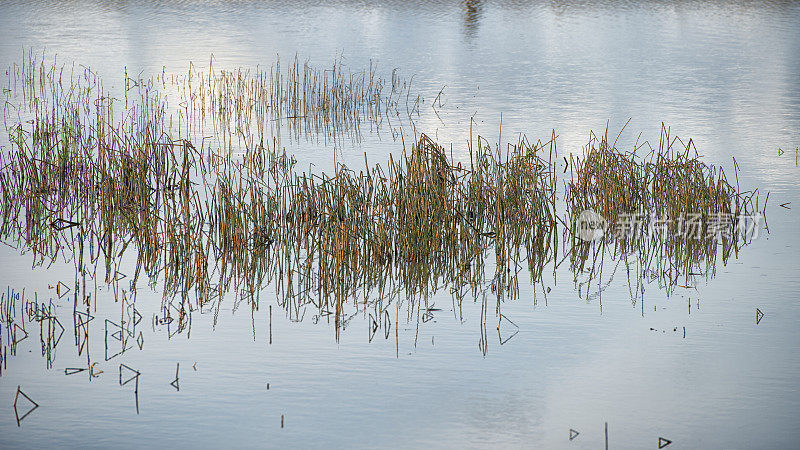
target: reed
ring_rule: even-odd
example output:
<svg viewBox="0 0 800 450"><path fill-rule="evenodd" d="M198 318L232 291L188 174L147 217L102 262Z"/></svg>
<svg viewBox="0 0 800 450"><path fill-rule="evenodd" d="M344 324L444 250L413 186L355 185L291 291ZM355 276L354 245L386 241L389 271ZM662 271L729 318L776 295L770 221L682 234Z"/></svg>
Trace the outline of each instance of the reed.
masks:
<svg viewBox="0 0 800 450"><path fill-rule="evenodd" d="M671 136L669 129L662 125L658 145L654 147L647 143L636 145L631 152L618 151L609 141L607 133L601 136L591 135L582 158L573 158L570 165L573 169L566 184L566 203L572 219L572 265L575 273L587 271L586 262L592 262L589 272L594 274L601 251L595 247L609 247L613 258L636 254L640 274L653 274L661 280L668 280L667 287L676 285L680 275L686 284L691 273L713 273L717 255L722 255L723 263L747 241L749 235L744 231L745 221L758 219L758 190L742 192L738 186L738 166L735 186L730 183L723 169L702 162L691 139L685 143L680 138ZM602 239L586 243L579 238L577 217L585 210L593 210L608 221L608 227Z"/></svg>
<svg viewBox="0 0 800 450"><path fill-rule="evenodd" d="M757 191L743 192L729 183L723 170L702 163L691 141L685 144L663 127L658 145L642 156L618 151L606 138L592 135L584 156L570 161L573 171L565 182L566 221L559 214L556 136L532 143L524 136L502 148L479 136L468 144L469 165L452 161L443 147L424 134L382 164L369 165L366 152L359 172L337 162L332 174L298 171L295 158L282 149L274 127L285 121L295 134L331 138L358 134L363 122L373 129L398 117L402 100L410 117L418 104L410 104L410 85L394 75L390 85L377 77L374 65L362 73L348 73L339 61L329 70L318 70L295 59L285 71L278 62L269 70L213 71L213 58L206 73L191 67L184 77L125 78L124 105L103 88L102 81L91 69L48 65L29 52L21 65L10 68L10 84L21 88L5 92L9 150L0 153L0 238L34 254L34 264L52 263L61 256L75 263L77 276L104 267L106 282L116 276L118 263L129 248L137 261L132 283L142 276L161 284L165 296L180 296L179 324L188 313L189 294L195 296L200 309L232 289L251 298L265 286L274 286L280 305L296 320L308 305L320 315L334 314L337 330L347 324L346 304L375 306L375 317L382 317L391 298L409 298L416 309L434 292L446 285L460 301L490 289L496 294L498 318L501 300L518 295L518 274L525 265L533 284L541 282L547 264L558 267L559 242L575 273L602 274L603 251L610 250L613 257L638 254L639 276L655 268L672 284L701 265L711 271L720 245L724 261L745 243L737 237L717 239L704 224L696 241L680 235L678 217L697 213L705 221L757 212ZM668 218L659 234L640 231L619 237L609 233L596 243L580 242L573 218L588 208L615 224L626 215L642 216L645 229L659 218ZM174 114L164 93L168 85L178 87L181 99Z"/></svg>

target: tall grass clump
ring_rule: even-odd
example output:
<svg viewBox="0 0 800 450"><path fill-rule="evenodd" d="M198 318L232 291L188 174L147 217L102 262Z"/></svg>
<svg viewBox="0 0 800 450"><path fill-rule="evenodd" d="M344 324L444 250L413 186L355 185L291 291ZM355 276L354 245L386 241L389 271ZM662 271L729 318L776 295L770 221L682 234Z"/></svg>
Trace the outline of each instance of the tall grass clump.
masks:
<svg viewBox="0 0 800 450"><path fill-rule="evenodd" d="M658 145L653 147L646 143L629 152L621 152L609 143L607 134L600 137L592 134L582 157L574 158L571 164L573 170L566 184L566 201L572 220L572 237L575 250L572 255L573 266L580 272L589 258L597 256L590 251L590 243L580 240L577 219L583 211L592 210L605 219L607 227L602 239L591 243L612 247L615 255L636 253L644 271L653 271L657 276L674 280L680 275L713 270L718 253L725 260L743 244L747 237L744 228L758 219L757 191L743 192L729 182L723 169L702 162L691 139L685 143L677 137L671 137L669 129L662 126Z"/></svg>

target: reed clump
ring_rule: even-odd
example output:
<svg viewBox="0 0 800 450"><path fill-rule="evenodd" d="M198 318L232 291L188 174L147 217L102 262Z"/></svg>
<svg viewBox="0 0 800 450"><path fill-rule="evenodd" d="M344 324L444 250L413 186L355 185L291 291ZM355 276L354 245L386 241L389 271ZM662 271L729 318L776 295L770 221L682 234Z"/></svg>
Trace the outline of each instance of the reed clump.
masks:
<svg viewBox="0 0 800 450"><path fill-rule="evenodd" d="M623 217L641 219L634 233L607 233L599 242L580 242L574 221L559 217L556 135L533 143L523 136L504 148L470 134L467 162L453 162L446 149L424 134L382 164L370 165L365 152L363 169L356 171L338 162L330 174L298 171L295 158L279 145L278 136L265 126L280 118L316 135L339 136L348 130L357 132L363 120L374 127L399 116L400 92L408 94L409 86L393 76L388 95L374 70L350 76L338 65L326 72L295 61L285 73L278 63L269 71L203 72L191 68L187 76L169 82L181 88L177 132L166 96L166 75L145 81L126 77L124 103L104 90L101 79L88 68L49 66L29 54L21 66L11 68L9 85L20 83L22 101L15 104L17 89L7 90L6 112L9 148L0 154L0 238L34 254L34 265L63 257L76 263L76 274L104 266L106 280L114 277L124 253L135 256L134 282L143 274L153 283L161 280L165 295L196 295L200 307L229 291L256 293L272 284L282 305L296 316L308 305L345 323L346 302L382 304L384 298L424 298L446 285L462 299L466 290L476 297L488 284L500 300L517 293L519 267L526 265L533 284L541 281L545 268L559 253L558 223L573 223L562 228L561 251L577 273L603 263L596 248L613 248L613 255L638 254L642 269L667 273L670 282L703 263L712 270L719 242L706 224L710 218L731 218L757 211L757 192L741 192L730 184L722 170L701 162L691 142L684 145L663 128L658 147L641 157L616 150L606 137L591 139L583 158L573 159L564 201L571 217L591 208L614 225ZM704 220L698 240L681 234L681 217L697 214ZM744 243L740 238L721 236L724 260ZM208 116L214 136L204 136ZM649 232L659 219L660 233ZM408 116L416 109L406 104Z"/></svg>
<svg viewBox="0 0 800 450"><path fill-rule="evenodd" d="M378 132L384 123L396 134L393 128L402 123L401 117L409 118L415 114L419 115L420 96L411 97L411 82L400 78L395 71L390 82L377 75L377 66L371 62L367 71L349 71L341 60L335 60L330 67L314 67L308 61L301 63L297 57L284 66L279 59L268 68L215 70L213 56L206 71L191 65L186 75L170 78L170 83L178 89L180 102L178 106L179 136L196 140L209 130L205 121L210 118L212 134L221 139L221 149L250 151L281 138L285 129L291 138L338 142L345 138L359 142L363 128ZM167 83L162 79L162 84L166 89Z"/></svg>
<svg viewBox="0 0 800 450"><path fill-rule="evenodd" d="M670 135L670 130L662 125L658 146L653 147L646 143L629 152L621 152L609 143L607 134L600 137L591 135L583 157L571 160L572 173L566 184L566 202L572 218L573 266L577 272L584 271L587 259L598 257L590 251L591 244L612 247L614 256L636 254L644 272L649 271L674 282L678 275L686 276L690 273L706 273L714 270L717 254L721 254L724 262L746 242L749 236L747 228L756 225L760 218L758 206L758 190L743 192L729 181L723 169L702 162L692 141L685 142ZM579 215L586 210L594 211L606 220L606 228L601 239L587 243L579 238Z"/></svg>

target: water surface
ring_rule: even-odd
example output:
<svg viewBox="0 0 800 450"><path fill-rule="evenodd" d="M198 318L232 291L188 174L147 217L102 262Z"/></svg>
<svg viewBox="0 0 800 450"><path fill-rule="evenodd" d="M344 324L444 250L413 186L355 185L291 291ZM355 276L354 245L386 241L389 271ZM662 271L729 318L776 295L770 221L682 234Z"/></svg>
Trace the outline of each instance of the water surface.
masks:
<svg viewBox="0 0 800 450"><path fill-rule="evenodd" d="M794 156L800 144L800 9L798 2L734 1L416 2L73 2L5 2L1 19L0 67L19 63L24 48L91 67L118 89L122 74L185 74L190 63L207 68L212 53L216 70L264 67L295 57L321 67L340 59L355 72L376 63L381 76L390 79L395 68L424 101L414 124L464 160L472 117L475 130L492 142L514 140L519 133L546 140L555 129L560 154L579 154L591 131L617 133L630 118L617 147L629 148L637 138L657 140L662 122L683 138L691 138L706 162L731 169L736 157L741 186L770 193L767 230L725 265L718 259L715 275L668 294L655 283L647 284L645 296L633 303L625 276L610 280L600 296L587 296L567 269L544 277L548 293L523 282L517 299L503 301L502 311L517 327L502 322L498 334L490 302L487 345L481 349L481 298L466 300L459 314L447 287L426 300L440 310L417 328L417 316L407 316L408 299L400 299L390 336L370 339L368 314L351 307L355 316L337 336L334 323L308 310L301 321L277 305L273 290L265 288L257 312L229 294L218 310L192 314L191 333L153 324L162 302L161 288L140 283L135 303L143 318L144 343L107 360L105 319L117 320L121 305L102 282L93 297L88 359L105 372L92 379L86 372L65 376L64 368L88 366L86 353L77 354L71 297L60 298L48 285L75 280L74 266L64 261L31 269L32 256L3 245L1 285L43 303L52 298L65 333L49 359L43 356L38 322L30 322L29 337L5 358L0 384L0 443L4 446L189 446L415 447L512 446L599 448L608 422L610 447L656 448L659 436L682 448L787 448L799 441L799 319L800 170ZM333 167L333 155L358 168L366 151L373 164L403 150L399 140L367 133L361 143L286 142L299 161L326 170ZM18 386L41 406L18 423L11 405ZM117 382L120 362L139 371L138 413L133 385ZM3 345L7 346L13 330L3 324ZM179 362L180 390L171 385ZM429 105L442 92L437 113ZM569 429L581 432L571 442ZM765 316L756 324L757 307Z"/></svg>

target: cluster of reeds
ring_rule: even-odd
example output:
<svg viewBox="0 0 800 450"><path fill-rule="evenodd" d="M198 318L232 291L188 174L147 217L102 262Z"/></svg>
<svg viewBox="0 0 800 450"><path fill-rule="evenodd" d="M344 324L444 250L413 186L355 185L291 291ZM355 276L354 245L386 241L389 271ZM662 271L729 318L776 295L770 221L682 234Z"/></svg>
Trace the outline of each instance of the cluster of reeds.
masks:
<svg viewBox="0 0 800 450"><path fill-rule="evenodd" d="M195 290L203 297L212 289L212 273L218 290L234 280L255 288L265 280L278 280L283 291L312 292L325 304L330 297L345 299L376 284L382 286L392 269L406 291L414 292L439 280L467 284L483 276L481 257L494 244L500 267L510 256L520 260L519 248L524 245L539 262L531 267L541 267L555 226L554 178L551 169L554 141L532 144L523 138L503 152L478 138L469 168L450 163L443 148L424 135L398 159L356 173L340 164L332 176L296 172L292 157L260 146L241 160L196 146L186 140L173 141L163 129L165 105L149 85L138 85L138 101L128 92L127 115L115 120L113 103L97 84L89 86L73 97L53 70L30 96L50 98L50 107L28 109L29 120L16 125L10 151L3 154L0 184L3 194L3 238L34 252L40 262L55 259L64 247L76 256L79 273L85 260L94 263L103 255L107 275L128 246L137 249L136 279L142 269L151 278L163 275L165 292ZM72 113L82 107L89 113Z"/></svg>
<svg viewBox="0 0 800 450"><path fill-rule="evenodd" d="M105 267L106 279L112 279L127 248L135 255L134 283L142 272L151 282L162 281L165 295L197 296L200 307L229 291L256 293L273 284L283 307L296 313L307 304L344 322L344 303L406 296L423 298L442 285L451 287L461 299L466 288L476 297L488 282L499 299L516 295L519 266L525 262L533 284L541 279L545 266L558 254L557 211L556 136L532 144L524 136L505 148L469 135L469 164L454 162L445 149L425 135L383 164L371 165L364 154L364 168L357 172L338 162L332 175L297 171L294 159L259 127L275 118L301 120L317 133L334 135L343 129L357 129L362 119L375 123L397 111L401 83L394 78L390 95L381 98L383 86L371 66L368 74L346 75L338 64L330 71L318 71L294 61L284 76L279 64L268 72L190 72L181 82L185 95L179 113L190 130L204 130L205 113L213 116L217 148L206 144L206 139L172 139L174 128L167 100L152 81L126 79L124 110L91 70L48 66L30 55L10 70L5 114L10 148L0 154L0 238L34 254L34 265L63 256L76 262L76 277L85 274L88 267ZM646 271L651 261L667 261L674 285L675 273L687 274L700 263L713 266L718 245L705 224L697 241L681 236L677 218L691 214L719 217L753 213L755 193L741 193L728 182L723 171L700 162L691 141L685 146L663 129L659 146L643 156L618 152L605 136L591 139L584 158L574 159L565 197L569 216L590 208L615 225L623 215L636 214L644 220L637 232L619 237L609 232L598 243L622 254L637 253ZM582 271L597 248L578 240L573 221L564 231L573 244L565 249L576 271ZM654 216L670 218L660 235L642 233ZM740 239L722 238L723 258L740 247ZM238 136L246 150L241 158L232 154L231 137ZM488 281L484 262L489 256L497 269ZM13 103L19 83L23 102ZM179 313L182 318L187 309L182 301Z"/></svg>
<svg viewBox="0 0 800 450"><path fill-rule="evenodd" d="M395 71L390 83L377 75L377 66L371 63L368 71L350 72L341 60L337 60L328 68L317 68L306 62L301 64L297 57L284 68L279 60L267 69L214 70L213 56L206 72L192 65L184 76L170 78L170 84L178 87L179 97L178 109L179 137L195 139L207 131L206 119L211 119L214 135L221 139L220 146L223 150L240 149L245 152L269 145L274 139L278 149L282 129L286 128L290 137L336 141L348 135L354 141L360 141L362 126L366 124L370 131L379 131L384 122L392 129L394 124L401 124L401 102L405 102L402 116L418 115L420 96L410 98L411 83L400 78ZM128 86L148 84L141 80L136 81L126 78ZM161 84L164 88L168 87L162 74Z"/></svg>
<svg viewBox="0 0 800 450"><path fill-rule="evenodd" d="M747 228L758 225L758 191L741 192L738 186L738 172L736 186L729 183L724 170L701 161L692 141L684 142L670 135L670 130L662 125L658 146L635 145L632 152L622 152L609 143L607 134L599 137L591 135L583 157L571 160L572 172L566 186L566 199L572 219L573 267L578 272L583 271L588 259L597 260L596 244L611 247L614 255L637 254L641 271L654 273L675 283L676 277L713 271L718 252L724 261L753 235ZM603 238L583 242L576 227L582 225L577 218L586 210L592 210L605 220Z"/></svg>

